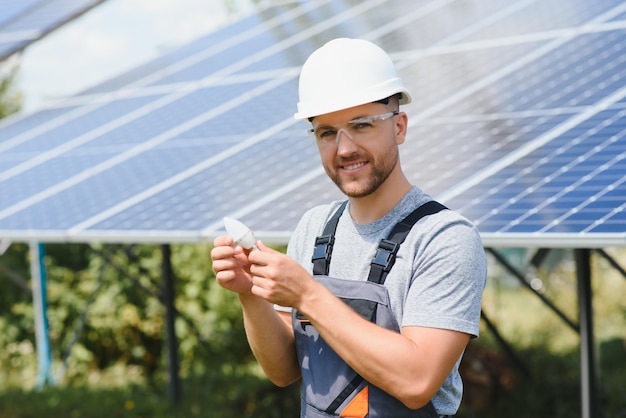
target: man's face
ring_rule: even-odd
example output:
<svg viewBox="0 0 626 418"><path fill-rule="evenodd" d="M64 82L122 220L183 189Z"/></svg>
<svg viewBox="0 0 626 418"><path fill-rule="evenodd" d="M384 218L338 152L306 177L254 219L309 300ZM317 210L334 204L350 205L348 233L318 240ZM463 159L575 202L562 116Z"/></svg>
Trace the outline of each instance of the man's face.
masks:
<svg viewBox="0 0 626 418"><path fill-rule="evenodd" d="M406 130L406 117L404 113L396 114L392 113L398 107L390 104L371 103L315 117L312 122L323 165L328 176L346 196L356 198L368 196L377 190L399 166L398 145L404 141Z"/></svg>

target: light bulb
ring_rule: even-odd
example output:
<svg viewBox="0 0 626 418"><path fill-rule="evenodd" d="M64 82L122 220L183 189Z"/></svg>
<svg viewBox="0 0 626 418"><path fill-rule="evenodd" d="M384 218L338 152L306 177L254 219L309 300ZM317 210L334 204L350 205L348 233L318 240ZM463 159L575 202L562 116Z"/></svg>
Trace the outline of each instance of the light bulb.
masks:
<svg viewBox="0 0 626 418"><path fill-rule="evenodd" d="M244 248L249 250L255 248L256 248L256 241L254 236L252 232L246 225L239 221L235 219L228 217L224 217L223 220L225 228L228 234L233 237L234 241L233 245L239 245Z"/></svg>

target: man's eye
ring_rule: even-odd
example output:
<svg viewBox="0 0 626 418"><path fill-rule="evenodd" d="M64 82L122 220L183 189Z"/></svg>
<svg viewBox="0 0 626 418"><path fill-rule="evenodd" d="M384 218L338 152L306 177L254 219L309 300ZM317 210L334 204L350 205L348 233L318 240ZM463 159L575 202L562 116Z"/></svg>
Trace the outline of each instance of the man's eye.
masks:
<svg viewBox="0 0 626 418"><path fill-rule="evenodd" d="M359 122L354 124L350 127L354 130L360 130L367 129L372 127L372 124L367 122Z"/></svg>
<svg viewBox="0 0 626 418"><path fill-rule="evenodd" d="M329 138L333 137L336 133L335 131L331 130L322 130L317 133L317 137L321 139Z"/></svg>

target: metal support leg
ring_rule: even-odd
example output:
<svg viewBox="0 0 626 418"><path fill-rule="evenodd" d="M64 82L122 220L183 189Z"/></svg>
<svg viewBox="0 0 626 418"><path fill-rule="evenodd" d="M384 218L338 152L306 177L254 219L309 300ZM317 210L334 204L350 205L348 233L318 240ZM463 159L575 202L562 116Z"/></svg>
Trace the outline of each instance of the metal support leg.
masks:
<svg viewBox="0 0 626 418"><path fill-rule="evenodd" d="M626 279L626 269L625 269L619 264L618 264L616 260L608 254L605 250L601 249L596 249L595 251L608 261L611 266L616 270Z"/></svg>
<svg viewBox="0 0 626 418"><path fill-rule="evenodd" d="M515 277L517 278L524 287L533 293L549 308L554 312L573 330L578 333L579 331L579 325L575 324L559 309L548 298L531 287L529 283L526 280L523 274L510 264L506 258L493 248L485 248L486 251L493 255L495 259Z"/></svg>
<svg viewBox="0 0 626 418"><path fill-rule="evenodd" d="M52 358L48 330L47 307L46 295L47 293L46 286L46 273L43 261L45 253L45 247L43 243L31 242L30 247L31 271L31 282L33 297L36 345L38 364L38 376L36 386L37 389L42 389L46 383L54 384L52 376Z"/></svg>
<svg viewBox="0 0 626 418"><path fill-rule="evenodd" d="M181 400L179 373L178 372L178 345L175 330L176 309L174 303L175 296L174 285L174 276L171 265L171 249L169 245L162 245L162 263L163 285L163 297L166 310L166 326L167 364L169 375L168 395L171 401L177 403Z"/></svg>
<svg viewBox="0 0 626 418"><path fill-rule="evenodd" d="M593 327L592 302L590 257L592 253L587 249L579 249L575 250L577 273L579 307L580 349L581 371L581 396L582 418L602 418L601 406L599 400L595 357Z"/></svg>

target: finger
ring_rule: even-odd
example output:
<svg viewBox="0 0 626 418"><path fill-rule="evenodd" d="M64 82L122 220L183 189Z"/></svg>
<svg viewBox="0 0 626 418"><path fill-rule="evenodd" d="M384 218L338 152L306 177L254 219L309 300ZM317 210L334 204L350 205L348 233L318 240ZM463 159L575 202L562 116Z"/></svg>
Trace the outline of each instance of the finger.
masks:
<svg viewBox="0 0 626 418"><path fill-rule="evenodd" d="M262 241L257 241L258 246L257 249L249 252L249 261L254 264L262 266L266 266L270 265L277 255L282 256L282 253L266 246Z"/></svg>
<svg viewBox="0 0 626 418"><path fill-rule="evenodd" d="M237 249L229 246L220 246L214 247L211 251L211 257L213 261L218 260L226 259L235 257L240 251L238 253Z"/></svg>
<svg viewBox="0 0 626 418"><path fill-rule="evenodd" d="M266 289L270 287L272 283L270 282L272 281L262 276L254 275L253 273L252 277L252 281L253 285Z"/></svg>
<svg viewBox="0 0 626 418"><path fill-rule="evenodd" d="M224 269L226 270L221 270L216 272L216 279L219 283L223 284L228 282L236 278L236 276L232 269Z"/></svg>
<svg viewBox="0 0 626 418"><path fill-rule="evenodd" d="M265 299L268 299L272 293L274 286L274 282L264 277L258 276L252 276L253 293L257 294L257 296L261 296Z"/></svg>
<svg viewBox="0 0 626 418"><path fill-rule="evenodd" d="M231 270L227 270L216 274L216 282L222 287L229 290L237 291L237 287L238 288L243 290L241 286L238 283L238 276Z"/></svg>
<svg viewBox="0 0 626 418"><path fill-rule="evenodd" d="M265 289L259 286L253 284L253 285L250 290L251 293L256 296L266 300L269 301L270 297L269 292Z"/></svg>
<svg viewBox="0 0 626 418"><path fill-rule="evenodd" d="M250 272L253 276L261 278L264 277L263 270L264 265L255 262L250 265Z"/></svg>
<svg viewBox="0 0 626 418"><path fill-rule="evenodd" d="M264 266L268 264L269 260L268 254L263 250L260 248L255 249L257 250L253 250L248 253L248 258L251 264L253 264L257 266L257 267Z"/></svg>
<svg viewBox="0 0 626 418"><path fill-rule="evenodd" d="M213 240L213 245L218 246L223 246L221 245L228 246L233 245L234 240L232 239L234 238L229 235L220 235Z"/></svg>
<svg viewBox="0 0 626 418"><path fill-rule="evenodd" d="M213 270L216 274L216 275L222 272L228 271L232 271L240 266L236 263L234 259L223 259L225 260L220 260L214 261L212 266Z"/></svg>

